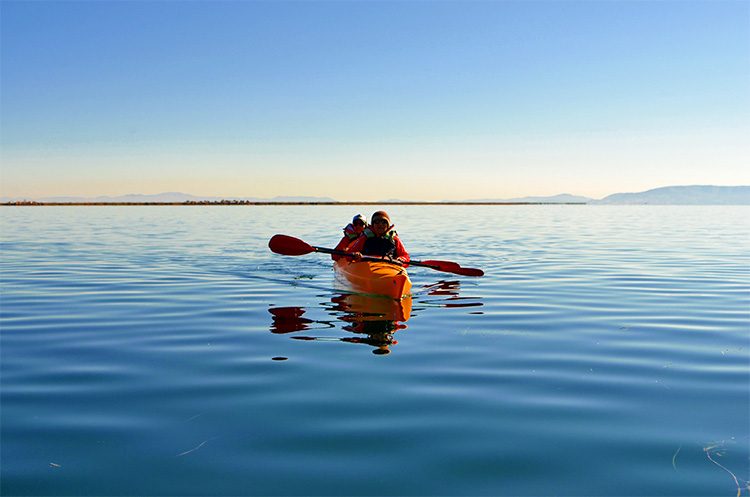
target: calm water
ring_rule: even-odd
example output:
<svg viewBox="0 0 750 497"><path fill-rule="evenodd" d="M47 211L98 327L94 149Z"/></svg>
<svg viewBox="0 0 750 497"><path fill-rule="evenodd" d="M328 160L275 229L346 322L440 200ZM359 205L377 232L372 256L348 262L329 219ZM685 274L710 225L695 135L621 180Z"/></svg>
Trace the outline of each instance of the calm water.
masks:
<svg viewBox="0 0 750 497"><path fill-rule="evenodd" d="M320 253L291 258L270 253L266 242L275 233L292 235L318 246L334 247L344 223L360 209L368 216L373 207L331 206L79 207L2 208L2 292L0 301L2 333L2 495L669 495L722 496L749 495L750 466L750 208L740 207L469 206L392 206L387 209L413 259L448 259L486 271L484 278L469 278L413 267L414 296L399 307L386 300L347 295L334 282L330 258Z"/></svg>

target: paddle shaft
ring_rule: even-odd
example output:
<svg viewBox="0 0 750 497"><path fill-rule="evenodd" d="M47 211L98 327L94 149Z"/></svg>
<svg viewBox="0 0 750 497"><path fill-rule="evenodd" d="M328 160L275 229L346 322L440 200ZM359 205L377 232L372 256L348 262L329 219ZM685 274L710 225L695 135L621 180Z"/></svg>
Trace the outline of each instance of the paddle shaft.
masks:
<svg viewBox="0 0 750 497"><path fill-rule="evenodd" d="M279 235L273 236L269 242L269 247L273 252L285 255L297 256L307 254L313 252L317 252L354 258L352 253L339 250L313 246L299 239L285 235ZM462 268L458 263L447 261L431 261L426 262L416 261L410 261L406 264L415 266L431 268L435 270L468 276L483 276L483 270L471 268ZM361 260L376 262L384 262L402 266L405 264L390 259L368 256L363 256Z"/></svg>
<svg viewBox="0 0 750 497"><path fill-rule="evenodd" d="M440 266L427 264L417 261L410 261L407 263L403 263L385 258L370 256L362 256L360 260L374 262L385 262L401 266L405 265L411 265L431 268L440 270ZM347 252L340 250L331 249L313 246L313 249L317 252L343 256L345 257L354 258L353 253Z"/></svg>
<svg viewBox="0 0 750 497"><path fill-rule="evenodd" d="M463 268L455 263L446 263L442 265L437 265L411 260L409 262L403 263L385 258L369 256L362 256L360 260L374 262L384 262L401 266L408 265L429 268L435 270L468 276L480 276L484 273L480 270L469 268ZM354 258L354 254L345 251L313 246L311 247L317 252L343 256L345 257Z"/></svg>

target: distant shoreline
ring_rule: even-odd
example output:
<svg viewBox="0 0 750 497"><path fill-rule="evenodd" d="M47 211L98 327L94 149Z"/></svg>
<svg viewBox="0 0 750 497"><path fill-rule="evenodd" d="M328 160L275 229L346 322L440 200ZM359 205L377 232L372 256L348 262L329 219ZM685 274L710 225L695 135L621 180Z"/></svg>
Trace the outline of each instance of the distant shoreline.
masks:
<svg viewBox="0 0 750 497"><path fill-rule="evenodd" d="M616 193L601 199L596 199L567 193L550 196L530 196L518 198L484 198L450 201L412 201L395 198L379 201L341 201L328 197L300 196L277 196L273 198L198 196L177 192L168 192L147 195L132 194L115 197L106 196L84 197L63 196L36 198L3 196L0 200L0 206L121 206L240 205L270 206L361 205L365 206L380 205L483 205L487 206L494 205L506 206L511 205L750 205L750 185L736 186L692 185L694 186L669 186L636 193Z"/></svg>
<svg viewBox="0 0 750 497"><path fill-rule="evenodd" d="M341 202L284 202L262 201L197 201L175 202L47 202L23 201L21 202L9 202L0 204L5 207L34 207L57 206L298 206L303 205L307 206L364 205L501 205L505 206L520 205L588 205L584 202L572 202L568 203L550 202L429 202L425 201L403 202L367 202L363 201Z"/></svg>

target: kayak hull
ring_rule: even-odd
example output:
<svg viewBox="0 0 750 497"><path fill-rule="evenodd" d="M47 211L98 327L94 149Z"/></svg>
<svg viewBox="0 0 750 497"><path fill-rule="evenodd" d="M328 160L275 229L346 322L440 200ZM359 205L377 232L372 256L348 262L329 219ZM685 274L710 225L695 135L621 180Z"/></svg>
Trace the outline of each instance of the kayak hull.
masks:
<svg viewBox="0 0 750 497"><path fill-rule="evenodd" d="M409 293L412 285L407 272L403 267L390 263L375 261L354 261L348 258L342 258L333 263L336 276L339 281L358 293L383 296L399 300Z"/></svg>

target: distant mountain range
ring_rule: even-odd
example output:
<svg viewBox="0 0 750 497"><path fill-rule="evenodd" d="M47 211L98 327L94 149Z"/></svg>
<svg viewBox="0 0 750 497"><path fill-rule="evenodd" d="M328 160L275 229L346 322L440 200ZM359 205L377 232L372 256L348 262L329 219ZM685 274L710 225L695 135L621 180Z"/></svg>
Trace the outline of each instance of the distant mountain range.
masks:
<svg viewBox="0 0 750 497"><path fill-rule="evenodd" d="M671 186L635 193L620 193L611 195L599 200L587 197L566 194L544 197L526 197L506 199L478 199L462 201L468 203L535 203L568 204L572 203L598 205L750 205L750 186ZM143 195L137 194L114 197L102 196L94 198L66 197L51 197L32 199L1 197L0 203L29 201L45 203L166 203L234 201L288 203L335 203L339 201L326 197L298 196L279 196L272 198L238 197L204 197L175 192L169 192L155 195ZM391 199L380 203L390 203L409 202Z"/></svg>
<svg viewBox="0 0 750 497"><path fill-rule="evenodd" d="M669 186L636 193L619 193L611 195L599 200L591 198L564 194L548 197L528 197L498 200L473 200L469 202L538 203L583 203L595 205L750 205L750 186Z"/></svg>
<svg viewBox="0 0 750 497"><path fill-rule="evenodd" d="M595 204L622 205L641 205L645 204L654 205L750 205L750 186L673 186L654 189L638 193L618 193L590 203Z"/></svg>

